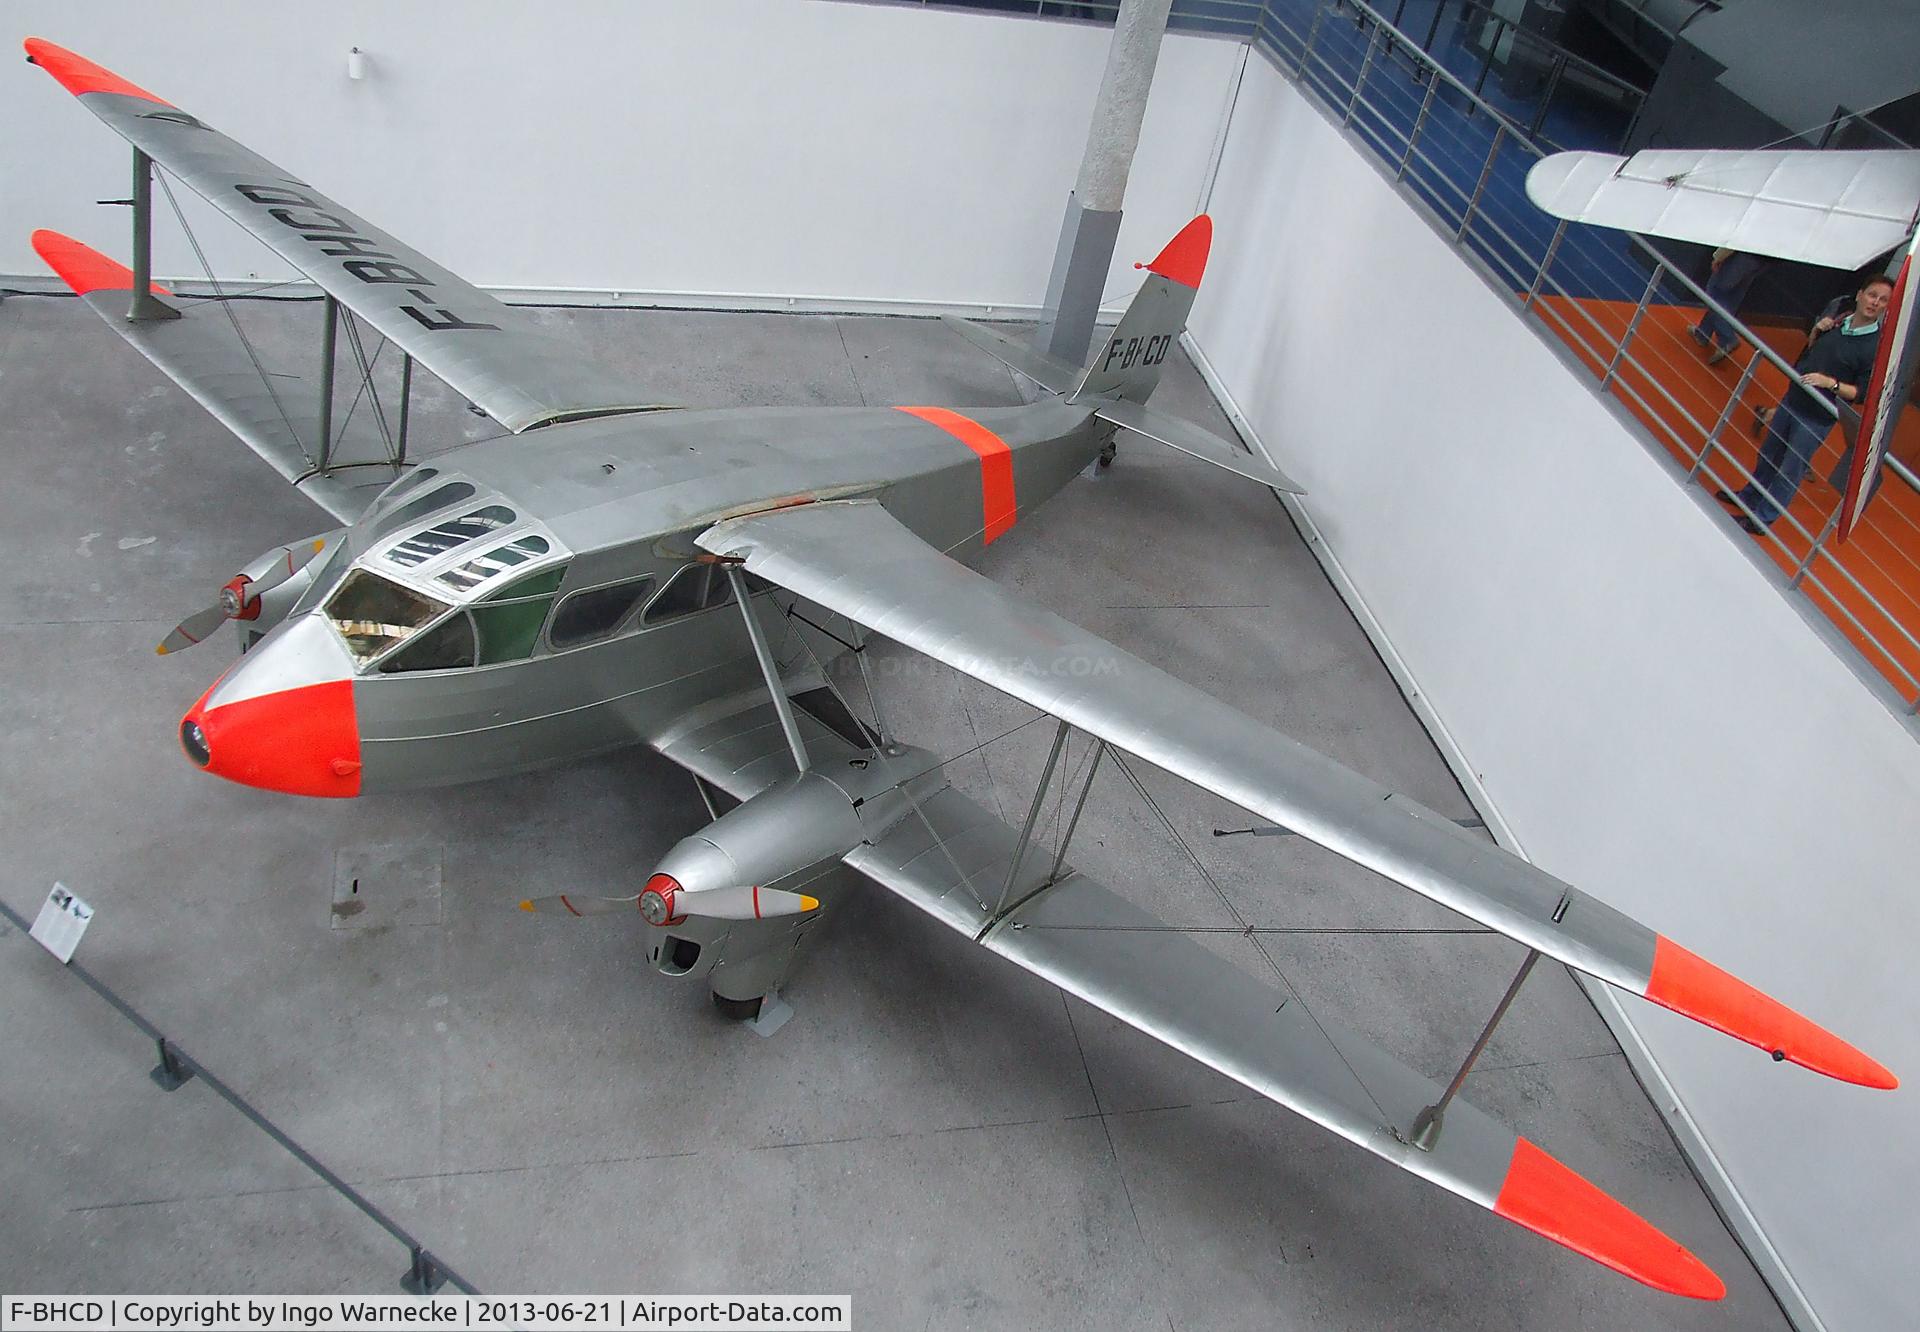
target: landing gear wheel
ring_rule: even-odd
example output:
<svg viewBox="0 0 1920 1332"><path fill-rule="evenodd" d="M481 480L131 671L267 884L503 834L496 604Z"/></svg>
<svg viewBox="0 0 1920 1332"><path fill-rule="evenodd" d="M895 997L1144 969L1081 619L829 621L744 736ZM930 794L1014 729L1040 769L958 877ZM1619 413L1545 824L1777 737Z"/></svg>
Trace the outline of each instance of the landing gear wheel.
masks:
<svg viewBox="0 0 1920 1332"><path fill-rule="evenodd" d="M1117 455L1117 443L1110 440L1102 449L1098 458L1098 465L1102 470L1111 466Z"/></svg>
<svg viewBox="0 0 1920 1332"><path fill-rule="evenodd" d="M763 1000L762 996L744 1000L726 998L716 992L710 995L715 1007L721 1015L732 1020L743 1022L753 1021L760 1016Z"/></svg>

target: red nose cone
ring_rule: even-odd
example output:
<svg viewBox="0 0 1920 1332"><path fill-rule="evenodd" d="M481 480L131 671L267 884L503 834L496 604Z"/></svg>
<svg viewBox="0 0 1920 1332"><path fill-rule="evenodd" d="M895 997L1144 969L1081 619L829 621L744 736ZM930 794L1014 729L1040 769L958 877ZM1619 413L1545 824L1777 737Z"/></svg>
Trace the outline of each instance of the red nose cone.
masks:
<svg viewBox="0 0 1920 1332"><path fill-rule="evenodd" d="M206 694L182 720L181 741L190 759L209 772L238 783L293 794L324 797L350 797L359 795L361 760L351 680L339 680L296 687L208 708Z"/></svg>

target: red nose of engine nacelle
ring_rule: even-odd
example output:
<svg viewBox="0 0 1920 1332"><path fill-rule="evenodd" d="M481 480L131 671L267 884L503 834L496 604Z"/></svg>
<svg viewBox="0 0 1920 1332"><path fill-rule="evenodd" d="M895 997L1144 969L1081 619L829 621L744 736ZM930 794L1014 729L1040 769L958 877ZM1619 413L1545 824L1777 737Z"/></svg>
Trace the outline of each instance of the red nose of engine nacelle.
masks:
<svg viewBox="0 0 1920 1332"><path fill-rule="evenodd" d="M180 723L180 740L189 759L205 771L241 784L293 794L323 797L351 797L361 793L361 757L350 660L325 625L309 616L260 644L202 696Z"/></svg>

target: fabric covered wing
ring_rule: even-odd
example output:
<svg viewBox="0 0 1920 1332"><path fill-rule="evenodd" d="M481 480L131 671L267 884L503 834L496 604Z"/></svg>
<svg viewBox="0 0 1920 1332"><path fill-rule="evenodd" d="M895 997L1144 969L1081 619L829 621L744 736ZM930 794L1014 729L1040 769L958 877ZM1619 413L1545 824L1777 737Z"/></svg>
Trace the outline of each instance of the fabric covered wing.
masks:
<svg viewBox="0 0 1920 1332"><path fill-rule="evenodd" d="M1643 150L1630 158L1593 151L1552 154L1534 165L1527 178L1528 198L1545 212L1565 219L1843 269L1856 269L1902 242L1912 227L1920 197L1920 151L1693 150Z"/></svg>
<svg viewBox="0 0 1920 1332"><path fill-rule="evenodd" d="M558 420L646 408L632 386L592 362L581 345L539 329L527 314L507 306L225 135L70 51L36 38L26 40L27 53L112 128L506 427L516 432Z"/></svg>
<svg viewBox="0 0 1920 1332"><path fill-rule="evenodd" d="M1542 1151L1464 1101L1453 1100L1430 1152L1405 1141L1416 1117L1443 1089L1356 1034L1307 1010L1299 997L1244 972L1069 866L1052 886L1042 884L1052 857L1031 849L1009 899L1022 904L995 923L989 909L1004 885L1017 842L1014 830L952 787L942 786L883 838L846 856L846 862L966 937L1350 1141L1430 1181L1656 1288L1697 1298L1719 1298L1724 1289L1718 1278L1686 1249ZM738 798L747 799L793 769L774 709L762 696L731 699L687 720L654 743L661 753ZM809 753L835 754L852 746L801 712Z"/></svg>
<svg viewBox="0 0 1920 1332"><path fill-rule="evenodd" d="M696 539L710 553L744 558L747 570L987 683L1572 966L1815 1070L1864 1085L1896 1086L1891 1073L1844 1042L1626 915L1396 794L1049 612L1027 605L929 547L872 500L804 505L723 521Z"/></svg>

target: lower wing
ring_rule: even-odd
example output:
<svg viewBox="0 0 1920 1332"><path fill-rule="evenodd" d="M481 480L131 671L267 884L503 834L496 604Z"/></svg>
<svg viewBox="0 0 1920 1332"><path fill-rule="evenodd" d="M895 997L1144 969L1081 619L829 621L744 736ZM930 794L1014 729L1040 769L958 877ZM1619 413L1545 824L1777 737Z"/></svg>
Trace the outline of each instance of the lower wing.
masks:
<svg viewBox="0 0 1920 1332"><path fill-rule="evenodd" d="M1412 1145L1414 1120L1442 1097L1442 1088L1350 1030L1312 1012L1289 991L1244 972L1089 877L1030 848L1010 877L1019 841L1014 830L954 788L944 785L915 801L915 810L876 842L858 847L845 861L956 932L1388 1161L1656 1289L1693 1298L1719 1299L1725 1286L1694 1254L1536 1146L1456 1097L1447 1109L1444 1129L1428 1148ZM697 715L653 743L659 751L702 779L744 801L793 770L773 703L757 692ZM881 750L863 750L807 711L805 696L795 698L806 749L821 762L866 753L885 763ZM1009 883L1013 909L1000 913L990 905Z"/></svg>

